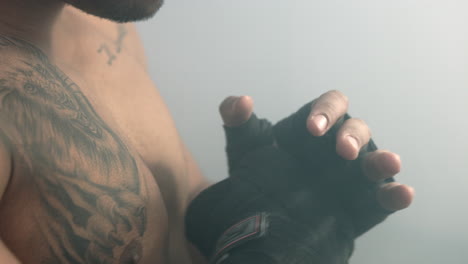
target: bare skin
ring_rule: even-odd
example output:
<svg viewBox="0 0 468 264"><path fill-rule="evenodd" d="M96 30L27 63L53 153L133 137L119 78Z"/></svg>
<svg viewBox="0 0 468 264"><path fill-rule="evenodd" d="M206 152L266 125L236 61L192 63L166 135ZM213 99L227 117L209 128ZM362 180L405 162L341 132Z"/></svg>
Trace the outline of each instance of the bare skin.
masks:
<svg viewBox="0 0 468 264"><path fill-rule="evenodd" d="M2 62L1 67L3 83L2 100L10 105L10 112L2 111L2 128L11 147L2 164L8 164L12 158L16 169L2 172L11 175L2 199L0 233L3 241L22 263L56 263L89 263L96 258L108 258L109 263L120 263L128 250L137 263L190 263L190 256L184 236L183 215L189 201L199 191L208 185L202 177L199 169L178 135L166 106L146 72L142 47L133 25L122 26L87 15L68 6L60 15L52 36L53 50L43 58L35 54L37 50L12 37L3 38ZM34 114L45 108L51 108L66 125L75 130L88 123L91 136L78 142L66 141L67 132L54 132L45 124L49 117ZM68 217L53 223L54 215L41 213L47 212L46 205L50 205L64 214L72 202L57 204L67 196L91 215L87 225L72 222L74 208ZM49 181L67 175L80 178L80 182L68 182L70 188L79 188L81 193L75 193L70 189L56 196L44 195ZM37 108L31 110L31 119L39 121L31 127L23 127L12 122L23 109L15 102L26 99L37 104ZM102 144L103 155L94 157L93 162L80 144L87 141L91 144ZM55 151L70 151L69 158L55 152L48 147L51 143L35 136L39 130L57 139ZM96 240L95 230L107 230L99 225L107 225L109 230L97 245L81 242L77 237L91 241ZM108 54L99 51L105 45L115 57L110 65ZM65 244L67 252L73 260L59 256L62 251L59 244ZM91 137L93 132L104 134L104 142ZM82 122L74 125L75 111L84 118ZM136 212L122 212L133 202ZM41 167L40 159L47 159L50 167ZM56 93L58 97L65 106L57 105L53 98ZM29 81L34 85L30 90L22 89ZM113 253L108 253L109 249L100 249L101 244L107 244ZM73 27L74 36L69 35L68 27ZM90 208L100 202L104 208ZM110 160L114 159L114 164L101 166ZM111 157L115 152L121 152L120 157ZM52 232L61 233L58 237L50 236ZM90 202L84 201L86 197L97 200ZM116 229L122 237L111 232ZM125 221L128 227L120 227ZM75 242L63 242L74 238ZM126 33L122 40L122 33L125 29ZM49 79L44 75L55 75ZM104 187L114 187L108 191ZM105 155L106 147L110 154ZM118 188L123 185L130 188ZM77 167L83 171L76 172ZM71 230L72 235L66 235Z"/></svg>
<svg viewBox="0 0 468 264"><path fill-rule="evenodd" d="M52 1L44 2L19 16L17 21L7 13L18 12L17 7L0 2L0 17L10 18L9 23L0 21L0 119L2 123L0 155L0 216L0 263L7 263L159 263L203 263L204 261L185 239L183 222L185 209L193 197L210 184L202 176L193 158L180 138L167 108L147 73L144 52L134 26L130 24L121 25L85 14L74 8ZM400 161L396 153L378 154L368 162L372 177L389 177L399 172ZM412 191L410 187L399 185L398 191L385 191L382 202L396 209L403 209L411 203ZM358 138L361 146L368 140L369 128L362 122L350 122L343 131L348 131ZM330 124L346 111L348 105L334 97L322 96L323 105L335 105L339 111L333 112L328 111ZM241 108L230 114L233 120L246 120L252 110L252 102L243 98ZM336 150L351 159L356 153L352 146L341 141ZM316 133L317 129L311 124L311 132ZM17 23L23 27L11 27Z"/></svg>

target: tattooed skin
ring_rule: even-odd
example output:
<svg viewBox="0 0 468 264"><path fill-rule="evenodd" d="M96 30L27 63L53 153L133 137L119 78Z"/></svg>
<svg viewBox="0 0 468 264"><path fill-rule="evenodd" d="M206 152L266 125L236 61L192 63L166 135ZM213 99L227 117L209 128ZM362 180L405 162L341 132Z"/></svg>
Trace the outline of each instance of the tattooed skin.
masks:
<svg viewBox="0 0 468 264"><path fill-rule="evenodd" d="M123 41L126 35L127 35L127 31L124 25L118 25L117 27L118 33L118 37L116 41L115 42L115 51L117 54L121 52L123 44ZM102 53L103 52L107 55L108 59L108 65L112 65L112 62L117 58L116 56L111 49L107 44L101 44L101 45L97 51L98 53Z"/></svg>
<svg viewBox="0 0 468 264"><path fill-rule="evenodd" d="M124 25L118 25L118 38L116 42L116 52L119 53L120 53L122 49L123 41L126 35L127 35L127 31Z"/></svg>
<svg viewBox="0 0 468 264"><path fill-rule="evenodd" d="M72 263L138 263L143 253L141 240L145 232L147 218L145 206L147 198L135 160L124 143L102 120L82 93L79 87L47 59L41 51L25 41L0 36L0 49L12 47L28 55L8 71L1 70L0 85L0 118L8 121L7 140L13 144L16 152L27 165L33 177L35 187L40 196L40 208L33 208L36 224L47 241L51 254L50 258L38 262L45 264Z"/></svg>
<svg viewBox="0 0 468 264"><path fill-rule="evenodd" d="M116 58L115 54L111 51L107 44L101 44L100 48L96 51L99 53L100 53L104 52L107 55L108 59L108 65L112 65L112 63Z"/></svg>

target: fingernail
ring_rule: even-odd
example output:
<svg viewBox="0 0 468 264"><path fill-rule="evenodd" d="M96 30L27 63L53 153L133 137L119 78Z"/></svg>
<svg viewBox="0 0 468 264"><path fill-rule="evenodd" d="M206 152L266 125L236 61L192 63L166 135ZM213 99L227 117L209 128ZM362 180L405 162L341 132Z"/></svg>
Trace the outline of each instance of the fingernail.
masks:
<svg viewBox="0 0 468 264"><path fill-rule="evenodd" d="M347 140L357 151L359 148L359 146L357 141L354 137L350 136L347 136Z"/></svg>
<svg viewBox="0 0 468 264"><path fill-rule="evenodd" d="M313 123L314 121L316 125L319 129L321 133L322 132L326 129L327 125L327 121L328 122L326 117L322 115L317 115L312 117Z"/></svg>

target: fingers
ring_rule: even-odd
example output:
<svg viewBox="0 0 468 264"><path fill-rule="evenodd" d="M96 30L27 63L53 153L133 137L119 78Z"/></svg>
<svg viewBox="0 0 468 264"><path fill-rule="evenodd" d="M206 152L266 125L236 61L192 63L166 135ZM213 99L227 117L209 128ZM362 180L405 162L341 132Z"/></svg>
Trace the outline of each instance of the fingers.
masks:
<svg viewBox="0 0 468 264"><path fill-rule="evenodd" d="M234 127L239 126L247 121L250 117L252 113L253 109L253 101L251 97L247 96L229 96L221 103L219 107L219 111L223 120L225 126L230 127Z"/></svg>
<svg viewBox="0 0 468 264"><path fill-rule="evenodd" d="M307 128L312 135L316 136L320 136L324 135L329 128L335 124L337 120L347 112L348 108L348 98L341 92L337 90L331 90L321 95L315 102L312 106L311 111L307 120Z"/></svg>
<svg viewBox="0 0 468 264"><path fill-rule="evenodd" d="M399 155L385 150L379 150L370 153L364 158L362 166L365 176L371 181L376 182L391 178L400 172L401 168L401 159ZM408 207L412 202L414 195L414 190L412 187L395 182L391 182L385 184L380 187L377 193L377 199L381 207L389 211L397 211Z"/></svg>
<svg viewBox="0 0 468 264"><path fill-rule="evenodd" d="M365 156L362 162L362 167L364 175L370 180L374 182L390 178L399 173L401 169L401 159L399 155L385 150L378 150L371 152Z"/></svg>
<svg viewBox="0 0 468 264"><path fill-rule="evenodd" d="M386 150L377 150L365 156L362 163L363 173L371 182L379 182L393 177L401 171L401 159L399 155ZM414 195L414 188L395 182L390 182L381 186L377 193L377 199L380 205L386 210L393 211L402 210L410 205Z"/></svg>
<svg viewBox="0 0 468 264"><path fill-rule="evenodd" d="M345 121L337 134L337 141L336 150L339 155L344 158L348 160L354 160L358 157L360 149L366 144L368 143L371 137L371 133L370 129L364 121L356 118L352 118Z"/></svg>
<svg viewBox="0 0 468 264"><path fill-rule="evenodd" d="M394 212L407 208L412 203L414 196L414 190L411 186L404 185L394 181L393 177L400 172L401 166L401 160L399 155L386 150L380 150L376 150L359 156L358 160L350 162L352 169L357 174L352 174L354 177L348 179L348 184L345 185L344 190L346 199L344 203L349 202L348 206L357 226L357 237L374 226L381 222L389 215ZM370 147L366 147L362 150L369 148Z"/></svg>
<svg viewBox="0 0 468 264"><path fill-rule="evenodd" d="M414 188L395 182L393 182L382 185L373 191L368 192L362 189L360 193L364 195L360 199L352 201L353 205L349 211L355 225L355 236L358 237L386 219L390 215L395 212L409 207L413 200L414 196ZM367 193L372 196L366 196ZM367 197L367 199L362 199Z"/></svg>
<svg viewBox="0 0 468 264"><path fill-rule="evenodd" d="M377 193L377 199L381 207L389 211L396 211L404 209L408 207L412 203L414 196L414 190L412 187L394 182L388 183L380 187Z"/></svg>
<svg viewBox="0 0 468 264"><path fill-rule="evenodd" d="M358 237L386 219L391 214L397 211L402 210L410 206L414 197L414 190L412 187L395 182L390 182L379 186L371 187L371 185L357 185L357 188L348 188L348 200L350 204L347 205L351 216L355 225L356 237Z"/></svg>

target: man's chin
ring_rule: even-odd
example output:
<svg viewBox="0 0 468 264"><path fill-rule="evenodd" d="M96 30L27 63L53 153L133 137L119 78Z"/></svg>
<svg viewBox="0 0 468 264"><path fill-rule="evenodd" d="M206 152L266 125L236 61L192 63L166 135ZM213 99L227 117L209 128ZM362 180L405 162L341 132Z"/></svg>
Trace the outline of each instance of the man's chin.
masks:
<svg viewBox="0 0 468 264"><path fill-rule="evenodd" d="M165 0L69 0L68 2L75 7L89 14L102 18L121 23L145 20L153 17L162 6Z"/></svg>

